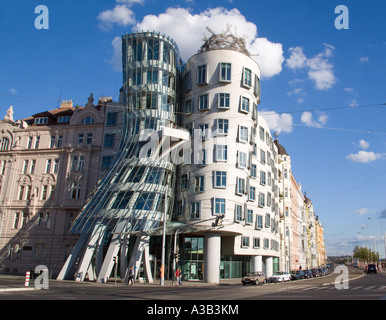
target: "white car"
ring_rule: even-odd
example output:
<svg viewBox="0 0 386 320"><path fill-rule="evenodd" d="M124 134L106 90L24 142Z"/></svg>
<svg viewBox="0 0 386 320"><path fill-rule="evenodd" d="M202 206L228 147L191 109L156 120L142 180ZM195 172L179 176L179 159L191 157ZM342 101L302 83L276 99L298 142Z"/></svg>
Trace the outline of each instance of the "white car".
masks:
<svg viewBox="0 0 386 320"><path fill-rule="evenodd" d="M270 282L281 282L290 281L291 279L291 274L289 272L283 271L276 271L270 278Z"/></svg>

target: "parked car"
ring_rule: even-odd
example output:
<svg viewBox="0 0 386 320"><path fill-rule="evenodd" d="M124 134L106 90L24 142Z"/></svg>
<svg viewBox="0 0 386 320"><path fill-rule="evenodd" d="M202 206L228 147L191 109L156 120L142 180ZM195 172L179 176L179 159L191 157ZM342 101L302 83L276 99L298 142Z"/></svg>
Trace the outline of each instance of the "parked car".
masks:
<svg viewBox="0 0 386 320"><path fill-rule="evenodd" d="M325 271L323 268L318 268L318 269L320 276L324 276L326 272Z"/></svg>
<svg viewBox="0 0 386 320"><path fill-rule="evenodd" d="M314 278L317 277L321 276L320 275L318 269L312 269L311 271Z"/></svg>
<svg viewBox="0 0 386 320"><path fill-rule="evenodd" d="M270 282L279 282L290 281L291 279L291 274L289 272L283 271L276 271L278 272L274 272L274 273L269 279Z"/></svg>
<svg viewBox="0 0 386 320"><path fill-rule="evenodd" d="M304 279L304 272L301 270L297 270L299 271L292 271L291 274L291 280L295 280Z"/></svg>
<svg viewBox="0 0 386 320"><path fill-rule="evenodd" d="M243 285L249 284L253 284L256 285L260 283L262 283L263 284L267 282L267 279L264 273L262 272L252 272L247 275L248 276L243 277L241 281Z"/></svg>
<svg viewBox="0 0 386 320"><path fill-rule="evenodd" d="M367 274L372 273L377 273L377 269L375 264L368 264L366 268L366 272Z"/></svg>
<svg viewBox="0 0 386 320"><path fill-rule="evenodd" d="M308 279L313 277L312 272L311 270L307 269L308 270L304 270L304 278L307 278Z"/></svg>

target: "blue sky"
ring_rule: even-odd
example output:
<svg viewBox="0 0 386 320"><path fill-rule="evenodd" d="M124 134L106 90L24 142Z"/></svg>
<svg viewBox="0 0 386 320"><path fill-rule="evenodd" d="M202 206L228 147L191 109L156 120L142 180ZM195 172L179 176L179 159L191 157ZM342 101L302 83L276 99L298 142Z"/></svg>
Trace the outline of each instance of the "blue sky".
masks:
<svg viewBox="0 0 386 320"><path fill-rule="evenodd" d="M227 23L238 36L245 36L248 47L262 69L262 98L260 107L273 131L280 132L279 139L292 158L292 170L296 179L313 202L316 211L324 227L328 255L348 253L357 245L378 243L378 227L381 237L386 229L386 106L381 104L386 103L386 23L385 18L386 2L382 0L359 1L305 0L210 1L192 0L188 1L126 0L41 0L3 0L0 15L0 111L3 115L11 104L14 109L14 118L19 119L57 107L59 99L72 99L75 104L84 105L91 91L96 98L102 95L111 95L115 100L122 81L120 66L120 34L137 30L155 29L169 35L178 43L184 61L198 50L204 35L209 36L206 25L216 32L225 31ZM335 28L335 19L340 15L334 11L339 4L348 7L349 29ZM35 19L40 15L34 11L39 4L48 7L48 29L35 29ZM386 255L382 241L381 256Z"/></svg>

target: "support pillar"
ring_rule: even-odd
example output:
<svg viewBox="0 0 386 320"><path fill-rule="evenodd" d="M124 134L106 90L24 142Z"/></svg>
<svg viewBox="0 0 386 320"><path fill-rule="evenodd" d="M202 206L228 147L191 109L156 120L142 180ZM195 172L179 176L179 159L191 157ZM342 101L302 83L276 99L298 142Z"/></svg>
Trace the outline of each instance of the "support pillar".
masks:
<svg viewBox="0 0 386 320"><path fill-rule="evenodd" d="M257 255L252 258L252 272L262 272L263 270L262 256L261 255Z"/></svg>
<svg viewBox="0 0 386 320"><path fill-rule="evenodd" d="M205 235L204 256L204 281L208 283L219 283L220 277L220 270L221 248L221 237L220 233L209 233Z"/></svg>
<svg viewBox="0 0 386 320"><path fill-rule="evenodd" d="M266 270L265 274L267 277L271 277L273 274L273 257L267 257L265 261L266 263Z"/></svg>

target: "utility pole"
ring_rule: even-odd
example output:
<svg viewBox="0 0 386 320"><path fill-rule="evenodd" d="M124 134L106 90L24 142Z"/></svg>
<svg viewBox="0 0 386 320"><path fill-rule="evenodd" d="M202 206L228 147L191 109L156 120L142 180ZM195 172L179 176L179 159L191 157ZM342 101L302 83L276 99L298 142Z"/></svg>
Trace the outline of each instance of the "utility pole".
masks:
<svg viewBox="0 0 386 320"><path fill-rule="evenodd" d="M167 186L165 186L165 196L164 211L163 228L162 247L161 265L160 276L160 285L163 286L164 286L165 274L165 253L166 233L166 223L167 205L167 201L168 193Z"/></svg>

